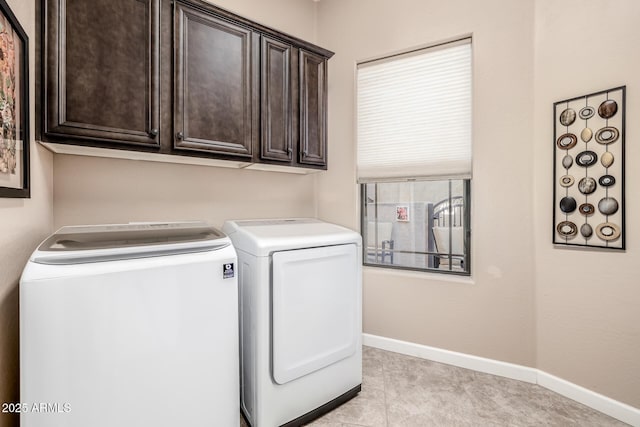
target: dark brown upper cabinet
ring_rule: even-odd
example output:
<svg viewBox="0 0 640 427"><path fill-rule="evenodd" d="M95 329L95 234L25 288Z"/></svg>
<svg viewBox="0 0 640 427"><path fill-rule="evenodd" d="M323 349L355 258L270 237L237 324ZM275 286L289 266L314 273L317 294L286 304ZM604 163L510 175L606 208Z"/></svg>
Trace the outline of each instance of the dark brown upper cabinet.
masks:
<svg viewBox="0 0 640 427"><path fill-rule="evenodd" d="M121 145L159 147L159 34L160 0L48 0L43 2L45 23L44 39L41 44L45 61L42 78L44 84L43 115L44 137L97 141L117 146Z"/></svg>
<svg viewBox="0 0 640 427"><path fill-rule="evenodd" d="M261 150L261 159L302 166L309 166L326 169L327 161L327 57L307 51L267 37L262 37L261 88L261 123L262 127Z"/></svg>
<svg viewBox="0 0 640 427"><path fill-rule="evenodd" d="M294 113L294 107L297 107L296 91L293 82L297 77L293 55L297 58L297 51L293 49L291 45L263 35L261 45L261 134L260 155L261 159L291 163L294 158L294 146L298 139L294 133Z"/></svg>
<svg viewBox="0 0 640 427"><path fill-rule="evenodd" d="M66 144L149 152L163 154L240 161L239 167L252 162L326 170L327 61L334 53L315 45L244 18L202 0L39 0L42 31L39 45L42 62L38 83L42 93L38 109L40 139L55 150Z"/></svg>
<svg viewBox="0 0 640 427"><path fill-rule="evenodd" d="M242 26L236 25L183 3L176 2L174 17L174 110L175 150L201 151L252 158L254 139L258 137L257 123L259 106L257 72L259 34Z"/></svg>
<svg viewBox="0 0 640 427"><path fill-rule="evenodd" d="M327 58L301 49L299 74L300 86L300 144L299 163L306 165L326 166L327 162L327 86L326 82L327 74Z"/></svg>

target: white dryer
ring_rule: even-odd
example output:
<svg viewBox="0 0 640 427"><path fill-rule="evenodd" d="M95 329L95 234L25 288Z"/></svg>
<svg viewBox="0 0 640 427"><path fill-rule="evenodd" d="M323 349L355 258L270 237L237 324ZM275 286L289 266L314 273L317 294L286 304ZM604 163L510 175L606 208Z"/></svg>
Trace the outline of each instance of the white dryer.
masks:
<svg viewBox="0 0 640 427"><path fill-rule="evenodd" d="M362 257L361 236L352 230L315 219L285 219L281 220L261 220L227 221L222 229L231 239L238 253L240 298L241 408L252 427L299 426L317 417L352 398L360 391L362 379L361 262Z"/></svg>
<svg viewBox="0 0 640 427"><path fill-rule="evenodd" d="M29 427L199 426L239 426L238 303L237 278L235 274L236 255L230 240L219 231L202 223L136 224L64 227L42 243L29 260L20 282L20 342L21 426Z"/></svg>

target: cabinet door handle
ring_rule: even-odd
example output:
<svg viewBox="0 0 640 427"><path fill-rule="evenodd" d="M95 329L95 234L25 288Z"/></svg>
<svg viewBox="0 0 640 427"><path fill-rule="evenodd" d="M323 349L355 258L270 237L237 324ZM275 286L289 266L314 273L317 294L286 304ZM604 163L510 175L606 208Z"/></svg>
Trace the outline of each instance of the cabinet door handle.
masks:
<svg viewBox="0 0 640 427"><path fill-rule="evenodd" d="M184 139L184 135L183 132L179 132L176 134L176 138L179 140L183 140Z"/></svg>
<svg viewBox="0 0 640 427"><path fill-rule="evenodd" d="M289 154L292 154L293 151L292 148L289 147L287 150L288 155Z"/></svg>
<svg viewBox="0 0 640 427"><path fill-rule="evenodd" d="M158 135L158 129L156 128L154 128L149 131L149 135L154 138Z"/></svg>
<svg viewBox="0 0 640 427"><path fill-rule="evenodd" d="M303 150L302 154L305 156L308 156L308 151L307 150Z"/></svg>

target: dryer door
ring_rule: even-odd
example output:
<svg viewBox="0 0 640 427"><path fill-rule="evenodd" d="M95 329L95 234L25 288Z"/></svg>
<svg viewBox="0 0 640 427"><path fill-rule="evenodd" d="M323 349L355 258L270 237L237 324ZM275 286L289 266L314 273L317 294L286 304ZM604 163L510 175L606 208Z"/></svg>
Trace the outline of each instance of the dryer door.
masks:
<svg viewBox="0 0 640 427"><path fill-rule="evenodd" d="M284 384L350 356L355 353L359 334L357 318L360 312L358 266L357 245L349 244L279 252L273 253L272 276L272 370L274 382Z"/></svg>

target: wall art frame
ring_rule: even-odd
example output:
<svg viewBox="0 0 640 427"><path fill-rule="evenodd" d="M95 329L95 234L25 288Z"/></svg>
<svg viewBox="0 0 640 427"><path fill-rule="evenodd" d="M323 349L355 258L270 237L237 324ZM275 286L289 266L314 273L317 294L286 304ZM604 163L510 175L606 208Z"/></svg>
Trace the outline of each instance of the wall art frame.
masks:
<svg viewBox="0 0 640 427"><path fill-rule="evenodd" d="M553 197L553 244L558 245L599 248L625 251L625 118L626 86L621 86L553 103L554 142Z"/></svg>
<svg viewBox="0 0 640 427"><path fill-rule="evenodd" d="M408 205L399 205L397 206L396 207L396 221L401 222L410 222L410 209Z"/></svg>
<svg viewBox="0 0 640 427"><path fill-rule="evenodd" d="M29 148L30 144L29 93L29 41L27 35L5 0L0 0L0 197L15 198L30 198L30 153Z"/></svg>

